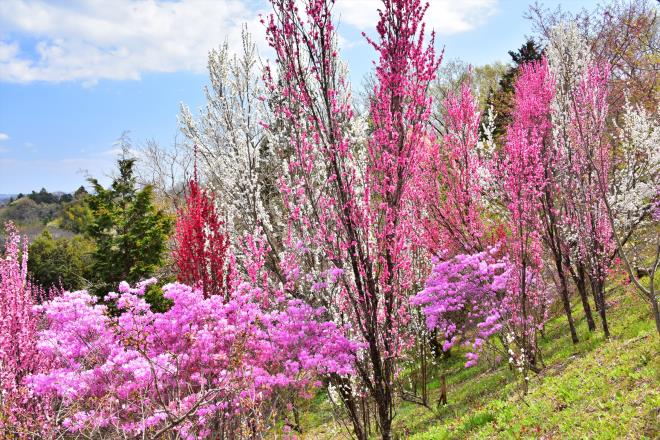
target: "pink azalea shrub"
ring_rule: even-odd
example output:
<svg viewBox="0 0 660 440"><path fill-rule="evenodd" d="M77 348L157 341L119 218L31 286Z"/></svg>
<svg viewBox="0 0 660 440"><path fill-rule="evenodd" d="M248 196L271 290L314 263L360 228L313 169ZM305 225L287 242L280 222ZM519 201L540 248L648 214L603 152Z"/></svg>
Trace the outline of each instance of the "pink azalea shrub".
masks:
<svg viewBox="0 0 660 440"><path fill-rule="evenodd" d="M497 248L491 248L486 251L470 255L461 254L447 260L434 259L435 264L423 290L411 299L411 303L416 306L421 306L429 329L438 329L444 337L443 350L448 350L459 342L471 345L471 350L467 356L466 368L475 365L478 358L478 353L485 341L502 330L506 314L504 308L511 269L506 258L497 258Z"/></svg>
<svg viewBox="0 0 660 440"><path fill-rule="evenodd" d="M284 302L275 310L263 310L254 299L262 294L245 283L239 286L228 301L217 295L205 298L202 291L180 284L169 284L164 287L164 295L173 302L172 308L165 313L155 313L141 296L151 280L133 288L122 282L118 293L109 293L105 299L114 304L119 313L116 317L108 313L108 307L97 303L97 298L84 291L68 292L34 308L44 316L45 326L38 334L37 348L51 367L28 378L28 383L35 394L51 401L58 411L57 433L63 435L75 433L92 436L101 434L144 435L156 436L161 431L175 431L184 438L208 438L223 432L238 434L246 430L254 431L265 427L263 417L269 402L279 391L288 390L303 394L316 383L317 375L326 373L351 374L356 345L343 337L335 325L318 319L323 312L296 300Z"/></svg>

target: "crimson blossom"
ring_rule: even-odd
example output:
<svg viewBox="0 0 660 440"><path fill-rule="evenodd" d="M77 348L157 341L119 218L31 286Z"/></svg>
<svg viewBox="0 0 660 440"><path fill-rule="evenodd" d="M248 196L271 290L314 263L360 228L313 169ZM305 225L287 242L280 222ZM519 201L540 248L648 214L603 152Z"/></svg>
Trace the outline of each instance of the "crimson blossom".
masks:
<svg viewBox="0 0 660 440"><path fill-rule="evenodd" d="M174 238L175 244L173 255L175 265L177 269L177 277L180 282L194 286L199 286L206 295L223 295L228 291L232 271L230 265L229 242L220 213L215 205L213 195L201 187L197 179L197 174L195 170L195 178L189 182L189 192L186 198L185 205L178 213Z"/></svg>

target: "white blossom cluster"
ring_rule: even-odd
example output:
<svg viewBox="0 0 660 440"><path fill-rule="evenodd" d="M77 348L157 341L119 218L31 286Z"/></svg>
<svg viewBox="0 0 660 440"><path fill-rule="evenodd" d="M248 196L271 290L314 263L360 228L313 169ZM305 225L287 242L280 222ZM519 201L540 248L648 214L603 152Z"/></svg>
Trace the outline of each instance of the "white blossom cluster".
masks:
<svg viewBox="0 0 660 440"><path fill-rule="evenodd" d="M658 120L658 111L653 116L640 106L634 105L627 101L624 110L622 121L617 127L618 131L617 139L619 148L616 152L613 174L613 183L609 197L617 228L626 233L632 228L648 213L652 206L653 199L658 196L660 189L660 124Z"/></svg>
<svg viewBox="0 0 660 440"><path fill-rule="evenodd" d="M494 138L495 124L496 113L492 104L489 104L482 126L484 137L478 141L476 148L476 153L479 158L477 172L480 186L482 190L482 201L486 209L491 212L503 213L500 200L502 200L502 191L501 182L493 177L492 171L490 167L494 162L494 158L496 154L496 146Z"/></svg>
<svg viewBox="0 0 660 440"><path fill-rule="evenodd" d="M581 33L575 22L569 21L560 23L552 28L546 50L549 68L554 78L556 86L555 93L552 104L553 134L555 141L559 143L560 151L569 155L571 147L568 138L568 130L571 112L571 96L577 87L592 59L590 50L587 44L586 39ZM569 170L559 170L565 174Z"/></svg>
<svg viewBox="0 0 660 440"><path fill-rule="evenodd" d="M188 147L196 152L201 178L214 192L220 205L227 216L228 230L232 236L232 242L236 243L246 231L252 232L259 226L266 232L274 230L274 223L278 223L277 206L271 202L274 197L278 162L274 158L271 145L267 143L262 124L265 119L266 109L263 100L264 91L261 82L259 61L255 46L248 33L243 30L243 52L239 56L231 55L227 44L209 53L208 66L211 86L205 88L206 104L196 119L189 108L182 104L179 122L183 133L188 141Z"/></svg>

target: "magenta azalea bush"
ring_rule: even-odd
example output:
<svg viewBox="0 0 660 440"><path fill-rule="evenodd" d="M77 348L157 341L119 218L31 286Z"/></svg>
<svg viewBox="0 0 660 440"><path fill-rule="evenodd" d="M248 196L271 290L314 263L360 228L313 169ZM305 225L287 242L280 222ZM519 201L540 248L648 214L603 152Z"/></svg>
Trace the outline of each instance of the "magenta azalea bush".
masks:
<svg viewBox="0 0 660 440"><path fill-rule="evenodd" d="M68 292L35 308L44 315L45 327L38 335L38 348L52 368L27 378L27 382L36 395L45 396L58 403L58 431L91 433L108 431L136 435L173 429L187 438L210 437L215 427L236 433L261 413L261 406L277 392L289 388L301 393L314 382L317 375L326 373L352 374L353 354L358 346L341 336L335 324L321 321L322 309L314 309L299 301L285 302L279 310L265 311L253 299L257 293L246 284L242 284L227 302L217 295L205 299L202 291L180 284L169 284L164 287L165 297L173 302L172 309L156 314L142 297L146 282L134 289L122 282L119 294L108 295L119 312L118 316L109 315L107 306L98 304L96 298L84 291Z"/></svg>
<svg viewBox="0 0 660 440"><path fill-rule="evenodd" d="M1 267L2 292L0 306L3 337L0 349L0 376L3 388L0 422L5 433L27 438L35 434L48 438L75 435L108 437L145 435L151 438L166 432L175 432L183 438L212 438L225 432L240 438L243 432L257 432L268 427L269 412L277 409L273 402L285 397L307 396L323 374L352 375L354 358L359 346L346 338L334 323L323 321L324 310L313 308L299 300L282 300L265 308L262 289L243 283L235 287L228 300L216 294L206 298L201 290L177 283L164 286L164 295L174 304L166 313L153 312L143 297L146 287L156 281L152 278L133 287L122 281L117 292L106 294L104 305L86 291L67 292L35 306L25 270L26 249L19 260L20 239L14 227L9 225L7 253Z"/></svg>
<svg viewBox="0 0 660 440"><path fill-rule="evenodd" d="M435 263L423 290L411 299L411 303L422 308L429 329L438 329L444 337L443 350L448 350L459 342L471 345L472 350L467 354L466 367L475 365L478 358L478 352L486 341L501 330L506 316L505 306L508 302L506 298L506 293L510 278L511 267L506 258L497 258L498 249L492 248L486 251L470 255L461 254L446 260L435 259Z"/></svg>

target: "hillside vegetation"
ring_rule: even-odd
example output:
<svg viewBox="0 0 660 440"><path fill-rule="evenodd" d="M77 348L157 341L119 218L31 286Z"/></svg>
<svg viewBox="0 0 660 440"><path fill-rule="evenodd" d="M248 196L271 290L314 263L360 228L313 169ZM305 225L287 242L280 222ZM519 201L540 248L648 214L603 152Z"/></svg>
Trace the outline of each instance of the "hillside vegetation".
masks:
<svg viewBox="0 0 660 440"><path fill-rule="evenodd" d="M633 289L619 280L610 286L607 296L608 311L612 319L612 335L609 341L603 339L602 332L590 333L577 302L573 306L580 342L574 346L565 330L566 319L563 315L550 320L539 343L546 366L539 375L530 377L529 393L522 397L520 378L504 363L493 369L484 364L465 370L463 357L458 351L436 368L436 376L442 371L446 372L448 404L435 407L439 394L439 379L432 380L430 387L430 400L435 403L432 410L410 402L399 402L394 425L398 438L420 440L506 438L554 439L577 438L602 439L657 439L660 435L660 342L646 304L641 302ZM326 439L349 438L340 421L333 417L334 412L326 394L321 394L306 407L301 419L304 439Z"/></svg>

